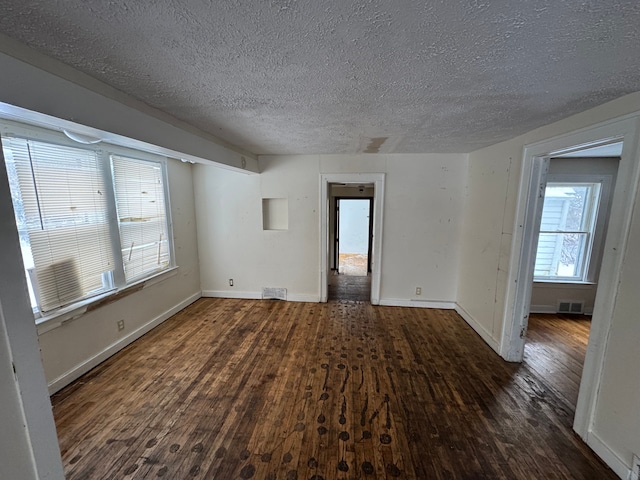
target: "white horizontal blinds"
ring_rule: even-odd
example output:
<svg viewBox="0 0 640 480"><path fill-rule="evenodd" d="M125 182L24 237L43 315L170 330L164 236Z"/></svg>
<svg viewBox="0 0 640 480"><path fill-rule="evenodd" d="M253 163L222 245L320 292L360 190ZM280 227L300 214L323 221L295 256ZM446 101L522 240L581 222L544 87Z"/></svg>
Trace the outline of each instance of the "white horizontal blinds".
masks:
<svg viewBox="0 0 640 480"><path fill-rule="evenodd" d="M16 168L36 274L39 305L42 311L47 311L103 291L103 273L113 270L113 258L109 236L107 217L106 186L100 171L99 160L95 152L82 149L17 138L4 138L3 142L12 155Z"/></svg>
<svg viewBox="0 0 640 480"><path fill-rule="evenodd" d="M126 281L128 282L168 267L170 260L162 164L158 162L132 159L115 155L111 157L123 261Z"/></svg>

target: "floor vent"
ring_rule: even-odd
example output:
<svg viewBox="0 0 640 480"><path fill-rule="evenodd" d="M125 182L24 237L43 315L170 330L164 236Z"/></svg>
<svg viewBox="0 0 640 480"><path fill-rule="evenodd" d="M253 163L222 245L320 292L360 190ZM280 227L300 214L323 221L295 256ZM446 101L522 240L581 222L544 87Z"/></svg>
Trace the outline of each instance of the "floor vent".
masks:
<svg viewBox="0 0 640 480"><path fill-rule="evenodd" d="M262 296L263 299L269 299L286 300L287 292L287 288L267 287L263 287Z"/></svg>
<svg viewBox="0 0 640 480"><path fill-rule="evenodd" d="M558 306L557 313L580 314L584 314L584 306L583 302L565 301L559 301Z"/></svg>

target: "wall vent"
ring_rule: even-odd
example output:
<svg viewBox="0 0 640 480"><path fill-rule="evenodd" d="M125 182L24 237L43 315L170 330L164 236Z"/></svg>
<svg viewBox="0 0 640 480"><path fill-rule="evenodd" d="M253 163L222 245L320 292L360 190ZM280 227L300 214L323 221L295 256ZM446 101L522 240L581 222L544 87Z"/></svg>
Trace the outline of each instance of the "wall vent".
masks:
<svg viewBox="0 0 640 480"><path fill-rule="evenodd" d="M287 288L269 287L263 287L262 296L263 299L269 299L286 300L287 292Z"/></svg>
<svg viewBox="0 0 640 480"><path fill-rule="evenodd" d="M584 306L583 302L579 302L566 300L560 300L558 306L557 313L580 314L584 314Z"/></svg>

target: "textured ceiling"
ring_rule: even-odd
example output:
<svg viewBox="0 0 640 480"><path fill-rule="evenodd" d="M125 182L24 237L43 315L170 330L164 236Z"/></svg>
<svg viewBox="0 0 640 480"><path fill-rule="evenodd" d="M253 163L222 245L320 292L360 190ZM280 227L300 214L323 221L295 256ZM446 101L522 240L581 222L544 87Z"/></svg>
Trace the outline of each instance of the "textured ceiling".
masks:
<svg viewBox="0 0 640 480"><path fill-rule="evenodd" d="M442 0L423 1L395 0L173 0L1 0L0 5L0 31L176 117L254 153L466 152L501 141L640 89L640 2L636 0L552 0L542 1Z"/></svg>

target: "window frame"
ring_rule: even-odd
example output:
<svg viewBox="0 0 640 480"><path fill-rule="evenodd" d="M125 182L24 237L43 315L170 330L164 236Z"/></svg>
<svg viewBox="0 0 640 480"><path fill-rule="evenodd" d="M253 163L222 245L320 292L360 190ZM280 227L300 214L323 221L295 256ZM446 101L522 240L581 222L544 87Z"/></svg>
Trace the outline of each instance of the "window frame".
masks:
<svg viewBox="0 0 640 480"><path fill-rule="evenodd" d="M602 256L610 205L611 195L612 175L575 174L560 173L547 175L545 187L549 184L557 183L562 184L600 184L599 198L593 207L595 211L595 217L592 222L593 227L589 233L590 241L586 246L582 261L586 263L580 278L563 276L539 276L534 274L533 282L538 283L581 284L595 284L600 271L600 261ZM541 234L540 224L538 230L538 236Z"/></svg>
<svg viewBox="0 0 640 480"><path fill-rule="evenodd" d="M173 223L171 215L171 202L167 168L168 158L163 156L106 142L102 142L92 145L80 143L70 139L60 131L20 123L5 119L0 119L0 145L5 135L57 145L94 151L99 159L100 173L106 184L107 200L106 214L108 219L110 240L114 258L114 268L111 288L90 297L71 302L46 312L41 312L37 306L33 308L36 326L55 319L61 321L80 316L91 304L105 302L108 297L131 291L133 287L155 283L166 277L175 275L177 269L174 246ZM159 164L162 177L169 258L169 264L165 268L134 279L126 283L120 247L120 235L116 201L115 183L111 163L112 155ZM26 281L31 282L25 268ZM4 159L2 168L6 168L4 164Z"/></svg>

